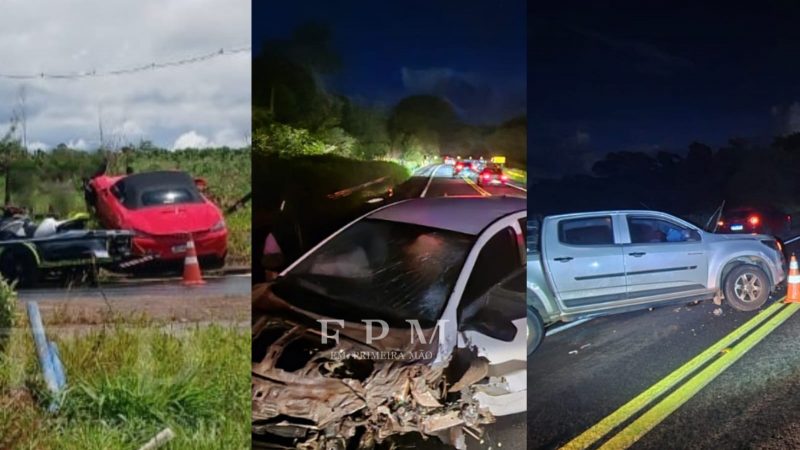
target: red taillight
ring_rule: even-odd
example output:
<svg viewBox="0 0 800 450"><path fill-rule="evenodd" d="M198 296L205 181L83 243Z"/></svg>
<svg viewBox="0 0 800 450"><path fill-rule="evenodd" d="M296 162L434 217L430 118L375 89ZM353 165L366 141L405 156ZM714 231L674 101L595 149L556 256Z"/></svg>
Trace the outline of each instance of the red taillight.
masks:
<svg viewBox="0 0 800 450"><path fill-rule="evenodd" d="M508 177L506 175L502 175L501 178L501 180L506 181L508 180Z"/></svg>
<svg viewBox="0 0 800 450"><path fill-rule="evenodd" d="M491 179L491 175L487 174L484 174L483 177L486 181L487 180Z"/></svg>
<svg viewBox="0 0 800 450"><path fill-rule="evenodd" d="M456 165L456 168L461 169L463 168L463 165L459 163L459 164Z"/></svg>
<svg viewBox="0 0 800 450"><path fill-rule="evenodd" d="M721 227L724 226L724 222L723 220L719 220L717 223L717 226Z"/></svg>
<svg viewBox="0 0 800 450"><path fill-rule="evenodd" d="M755 215L748 217L748 221L751 225L755 226L759 224L760 223L760 219L759 216Z"/></svg>

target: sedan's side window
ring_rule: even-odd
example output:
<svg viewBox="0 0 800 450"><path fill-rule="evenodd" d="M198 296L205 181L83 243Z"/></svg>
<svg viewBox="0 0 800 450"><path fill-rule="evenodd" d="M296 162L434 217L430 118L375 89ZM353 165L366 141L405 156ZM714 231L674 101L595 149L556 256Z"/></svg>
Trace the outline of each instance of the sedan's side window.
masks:
<svg viewBox="0 0 800 450"><path fill-rule="evenodd" d="M696 242L700 240L699 233L695 230L686 227L667 220L651 217L628 217L627 221L632 244L652 243Z"/></svg>
<svg viewBox="0 0 800 450"><path fill-rule="evenodd" d="M573 219L566 219L559 222L558 228L559 242L570 245L609 245L614 244L614 238L612 220L611 216L601 216L597 217L588 217Z"/></svg>
<svg viewBox="0 0 800 450"><path fill-rule="evenodd" d="M461 304L464 305L478 298L491 288L501 282L515 270L522 265L518 248L516 234L513 228L508 227L501 230L486 242L479 255L473 268L464 291Z"/></svg>

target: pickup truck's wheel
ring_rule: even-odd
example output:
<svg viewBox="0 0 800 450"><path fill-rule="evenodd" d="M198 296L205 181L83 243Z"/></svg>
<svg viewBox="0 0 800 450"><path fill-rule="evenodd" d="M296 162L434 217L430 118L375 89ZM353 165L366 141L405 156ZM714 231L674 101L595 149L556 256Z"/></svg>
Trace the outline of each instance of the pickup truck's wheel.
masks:
<svg viewBox="0 0 800 450"><path fill-rule="evenodd" d="M9 249L0 255L0 274L9 282L16 282L17 286L25 288L34 286L39 278L39 271L34 257L27 251L23 250Z"/></svg>
<svg viewBox="0 0 800 450"><path fill-rule="evenodd" d="M736 267L729 272L725 280L724 289L726 299L733 308L742 311L751 311L759 308L765 303L769 296L771 291L771 286L769 278L765 272L759 267L751 264L743 264Z"/></svg>
<svg viewBox="0 0 800 450"><path fill-rule="evenodd" d="M529 305L527 308L527 354L530 355L536 350L541 343L544 337L544 324L539 314L534 307Z"/></svg>

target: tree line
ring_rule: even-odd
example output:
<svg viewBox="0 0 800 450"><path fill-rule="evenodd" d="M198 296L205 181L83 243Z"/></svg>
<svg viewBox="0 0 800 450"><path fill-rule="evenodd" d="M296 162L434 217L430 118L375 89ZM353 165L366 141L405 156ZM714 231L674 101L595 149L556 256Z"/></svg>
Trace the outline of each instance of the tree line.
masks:
<svg viewBox="0 0 800 450"><path fill-rule="evenodd" d="M691 143L685 153L662 151L654 153L622 151L609 153L592 165L591 174L565 176L559 179L531 181L529 201L531 211L543 214L617 208L655 209L686 215L709 213L724 201L729 205L769 205L779 207L790 213L800 209L800 132L775 138L768 145L745 139L731 139L728 143L717 148L698 142Z"/></svg>
<svg viewBox="0 0 800 450"><path fill-rule="evenodd" d="M389 108L371 105L324 89L321 79L342 69L341 58L332 44L332 33L327 27L317 24L308 24L298 28L290 38L266 41L253 62L253 148L257 151L287 155L330 154L361 159L398 159L408 161L420 161L445 155L478 157L502 154L519 167L524 167L527 145L527 120L523 115L498 125L472 125L462 120L451 103L445 99L434 95L415 95L404 98Z"/></svg>

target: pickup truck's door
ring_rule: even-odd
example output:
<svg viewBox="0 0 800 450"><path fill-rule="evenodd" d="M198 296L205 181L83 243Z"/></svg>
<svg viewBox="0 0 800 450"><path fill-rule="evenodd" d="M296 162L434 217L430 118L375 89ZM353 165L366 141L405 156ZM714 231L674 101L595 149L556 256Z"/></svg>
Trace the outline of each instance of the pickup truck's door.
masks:
<svg viewBox="0 0 800 450"><path fill-rule="evenodd" d="M629 298L641 298L700 290L707 284L708 271L706 250L699 233L695 230L665 218L638 214L627 216L627 226L631 243L623 245Z"/></svg>
<svg viewBox="0 0 800 450"><path fill-rule="evenodd" d="M611 214L552 220L547 220L544 231L543 258L552 280L557 297L565 309L595 306L599 304L624 300L626 295L625 275L622 245L615 242L615 226Z"/></svg>

